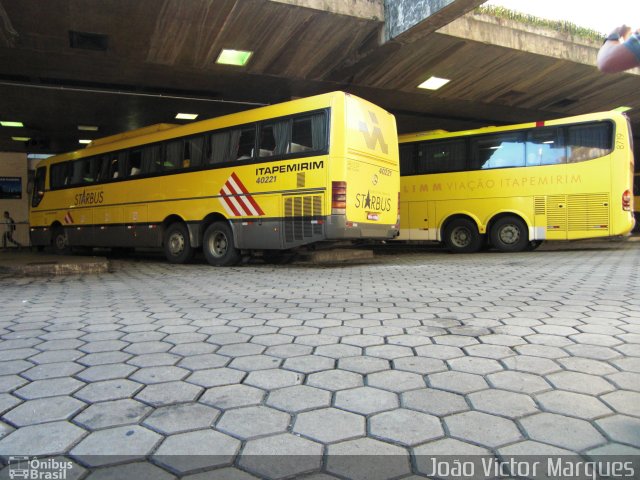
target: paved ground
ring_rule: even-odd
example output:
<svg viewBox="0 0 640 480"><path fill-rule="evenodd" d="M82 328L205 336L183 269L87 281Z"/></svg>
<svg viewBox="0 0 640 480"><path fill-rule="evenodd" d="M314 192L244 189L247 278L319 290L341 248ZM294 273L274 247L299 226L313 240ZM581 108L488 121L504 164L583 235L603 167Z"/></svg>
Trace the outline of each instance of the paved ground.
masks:
<svg viewBox="0 0 640 480"><path fill-rule="evenodd" d="M42 278L0 278L0 454L6 463L11 455L68 455L49 467L60 470L71 460L66 478L235 478L284 478L322 470L335 478L400 478L431 473L430 456L484 454L504 459L515 454L580 454L592 460L606 454L639 455L640 446L640 243L605 242L596 244L561 245L524 254L451 255L440 251L392 250L365 264L331 267L300 265L273 266L258 264L220 270L203 264L176 266L157 260L113 260L112 273Z"/></svg>

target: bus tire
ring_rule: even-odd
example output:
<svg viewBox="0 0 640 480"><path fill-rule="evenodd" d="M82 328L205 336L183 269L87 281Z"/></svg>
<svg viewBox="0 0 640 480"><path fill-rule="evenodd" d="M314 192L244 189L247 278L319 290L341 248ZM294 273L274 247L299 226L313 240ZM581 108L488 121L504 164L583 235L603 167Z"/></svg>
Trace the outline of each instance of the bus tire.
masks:
<svg viewBox="0 0 640 480"><path fill-rule="evenodd" d="M529 246L528 229L524 221L517 217L513 216L506 216L498 219L492 226L490 234L492 245L500 251L505 252L520 252L526 250Z"/></svg>
<svg viewBox="0 0 640 480"><path fill-rule="evenodd" d="M205 257L208 263L213 266L229 266L236 265L241 259L241 254L234 245L233 233L228 223L223 221L219 221L211 224L205 231L203 238L202 248Z"/></svg>
<svg viewBox="0 0 640 480"><path fill-rule="evenodd" d="M55 226L52 232L52 244L53 252L58 255L66 255L71 253L71 250L69 246L68 238L67 234L62 226Z"/></svg>
<svg viewBox="0 0 640 480"><path fill-rule="evenodd" d="M165 231L163 240L163 244L165 256L170 263L180 264L185 263L192 259L194 254L194 250L191 246L188 229L183 223L173 223Z"/></svg>
<svg viewBox="0 0 640 480"><path fill-rule="evenodd" d="M483 240L474 221L466 218L456 218L448 223L444 232L444 242L448 249L453 253L476 253L482 246Z"/></svg>

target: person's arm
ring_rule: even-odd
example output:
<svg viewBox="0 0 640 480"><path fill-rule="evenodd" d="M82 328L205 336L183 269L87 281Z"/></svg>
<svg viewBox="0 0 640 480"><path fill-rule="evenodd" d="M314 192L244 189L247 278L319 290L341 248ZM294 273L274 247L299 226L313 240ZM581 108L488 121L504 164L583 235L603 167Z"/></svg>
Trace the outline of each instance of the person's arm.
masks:
<svg viewBox="0 0 640 480"><path fill-rule="evenodd" d="M631 29L624 25L617 28L609 35L598 53L597 60L597 65L600 71L607 73L614 73L640 66L640 39L637 33L631 36Z"/></svg>

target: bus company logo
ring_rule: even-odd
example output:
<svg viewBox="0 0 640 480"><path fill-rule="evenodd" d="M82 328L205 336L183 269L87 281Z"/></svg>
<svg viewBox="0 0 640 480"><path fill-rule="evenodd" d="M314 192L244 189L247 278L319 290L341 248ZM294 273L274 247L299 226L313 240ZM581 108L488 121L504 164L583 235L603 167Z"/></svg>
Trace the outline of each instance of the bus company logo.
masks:
<svg viewBox="0 0 640 480"><path fill-rule="evenodd" d="M74 223L74 220L71 214L71 212L67 212L64 217L63 220L65 224L69 225Z"/></svg>
<svg viewBox="0 0 640 480"><path fill-rule="evenodd" d="M229 216L261 216L266 215L235 173L234 171L224 184L220 192L219 201Z"/></svg>
<svg viewBox="0 0 640 480"><path fill-rule="evenodd" d="M380 144L380 149L384 154L388 154L388 146L384 139L382 132L378 124L377 118L374 112L368 111L370 119L374 126L372 132L369 132L369 128L367 122L363 121L360 121L358 127L363 134L367 147L372 150L375 150L378 143Z"/></svg>

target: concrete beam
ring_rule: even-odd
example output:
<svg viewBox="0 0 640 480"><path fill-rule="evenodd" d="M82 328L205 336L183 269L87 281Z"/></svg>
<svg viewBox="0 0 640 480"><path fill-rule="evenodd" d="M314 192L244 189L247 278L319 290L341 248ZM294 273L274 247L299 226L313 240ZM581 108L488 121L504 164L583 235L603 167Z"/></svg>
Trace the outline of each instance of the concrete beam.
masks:
<svg viewBox="0 0 640 480"><path fill-rule="evenodd" d="M560 59L595 67L597 54L601 45L601 42L573 36L569 34L552 30L548 28L529 25L509 19L498 18L491 15L470 13L455 20L439 29L438 33L444 34L487 44L495 45L525 52ZM636 68L627 72L636 75L640 74L640 69Z"/></svg>
<svg viewBox="0 0 640 480"><path fill-rule="evenodd" d="M403 43L411 43L435 31L482 4L486 0L384 0L385 14L385 41L393 40Z"/></svg>
<svg viewBox="0 0 640 480"><path fill-rule="evenodd" d="M384 11L383 0L351 0L347 1L341 0L269 0L275 3L280 3L300 7L313 9L335 14L351 16L363 19L372 20L383 21L384 17Z"/></svg>

